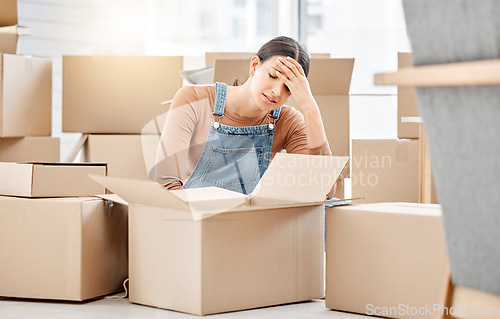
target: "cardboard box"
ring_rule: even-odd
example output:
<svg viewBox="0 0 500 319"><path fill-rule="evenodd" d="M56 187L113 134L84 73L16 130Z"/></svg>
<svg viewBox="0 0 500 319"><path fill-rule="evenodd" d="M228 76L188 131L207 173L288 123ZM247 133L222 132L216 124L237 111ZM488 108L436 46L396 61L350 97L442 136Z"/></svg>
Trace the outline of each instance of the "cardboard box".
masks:
<svg viewBox="0 0 500 319"><path fill-rule="evenodd" d="M350 84L354 62L354 59L323 59L317 58L311 59L310 68L308 79L311 89L320 109L326 133L333 155L338 156L350 156L349 113L349 92ZM236 78L243 84L247 79L249 64L243 58L238 60L216 60L214 81L221 82L232 85ZM301 109L291 97L286 104Z"/></svg>
<svg viewBox="0 0 500 319"><path fill-rule="evenodd" d="M84 149L82 161L87 162L104 162L108 164L108 176L144 180L149 180L149 171L154 167L159 139L159 135L110 135L90 134Z"/></svg>
<svg viewBox="0 0 500 319"><path fill-rule="evenodd" d="M60 139L57 137L25 137L23 138L0 138L0 162L59 162L60 158Z"/></svg>
<svg viewBox="0 0 500 319"><path fill-rule="evenodd" d="M401 118L410 117L420 117L418 109L416 93L416 88L398 87L398 138L403 139L419 139L419 123L415 122L403 122ZM413 65L411 53L398 53L398 69L408 67L412 67Z"/></svg>
<svg viewBox="0 0 500 319"><path fill-rule="evenodd" d="M130 221L129 245L130 267L130 302L199 315L233 311L320 298L324 295L324 240L323 236L325 195L331 188L348 161L347 157L332 157L277 153L252 195L246 195L215 187L170 191L156 183L106 177L95 177L99 182L129 203Z"/></svg>
<svg viewBox="0 0 500 319"><path fill-rule="evenodd" d="M419 140L352 140L352 160L351 164L352 170L351 180L352 186L352 195L354 198L363 197L364 199L357 200L357 203L365 203L388 202L400 201L405 202L418 202L419 192L418 186L419 180Z"/></svg>
<svg viewBox="0 0 500 319"><path fill-rule="evenodd" d="M246 59L249 61L257 52L206 52L205 56L205 60L206 66L212 66L216 64L216 60ZM312 59L319 58L330 58L330 53L312 53L311 56Z"/></svg>
<svg viewBox="0 0 500 319"><path fill-rule="evenodd" d="M92 196L105 193L105 189L87 176L90 174L97 174L102 176L106 176L106 163L12 163L0 162L0 178L3 182L0 185L0 195L20 196L29 197L53 197L76 196Z"/></svg>
<svg viewBox="0 0 500 319"><path fill-rule="evenodd" d="M107 206L101 198L47 198L41 199L8 197L0 196L0 283L0 296L7 297L80 301L97 297L122 290L122 283L127 277L128 262L127 257L127 208L119 205Z"/></svg>
<svg viewBox="0 0 500 319"><path fill-rule="evenodd" d="M433 314L418 312L435 305L443 305L449 282L449 267L442 224L440 206L431 204L393 203L379 203L326 208L326 307L331 309L392 318L440 318L441 312Z"/></svg>
<svg viewBox="0 0 500 319"><path fill-rule="evenodd" d="M169 110L161 102L173 99L174 95L182 87L182 79L179 73L182 69L183 64L182 57L152 56L63 56L63 132L104 133L140 134L145 124Z"/></svg>
<svg viewBox="0 0 500 319"><path fill-rule="evenodd" d="M0 137L45 136L51 136L51 128L52 64L50 59L7 54L0 54Z"/></svg>
<svg viewBox="0 0 500 319"><path fill-rule="evenodd" d="M0 27L2 26L6 26L15 25L18 23L17 4L17 0L0 0Z"/></svg>

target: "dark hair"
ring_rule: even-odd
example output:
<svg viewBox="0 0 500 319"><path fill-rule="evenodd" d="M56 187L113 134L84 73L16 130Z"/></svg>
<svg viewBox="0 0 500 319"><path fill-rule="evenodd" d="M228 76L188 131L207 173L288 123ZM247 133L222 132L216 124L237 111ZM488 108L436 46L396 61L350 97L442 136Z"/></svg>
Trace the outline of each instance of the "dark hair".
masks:
<svg viewBox="0 0 500 319"><path fill-rule="evenodd" d="M273 56L279 55L284 56L289 56L298 61L302 67L304 72L307 78L309 71L309 63L310 61L308 52L304 45L293 39L285 36L279 36L269 41L262 46L256 54L260 59L262 63L267 60Z"/></svg>

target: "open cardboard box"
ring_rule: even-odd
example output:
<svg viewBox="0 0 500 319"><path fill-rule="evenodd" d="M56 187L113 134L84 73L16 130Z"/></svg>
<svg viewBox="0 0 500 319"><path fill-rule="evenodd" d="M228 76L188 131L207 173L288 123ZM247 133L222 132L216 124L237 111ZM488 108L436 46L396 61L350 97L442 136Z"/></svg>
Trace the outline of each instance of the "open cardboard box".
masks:
<svg viewBox="0 0 500 319"><path fill-rule="evenodd" d="M130 302L200 315L232 311L301 301L324 297L324 199L348 162L349 157L336 157L278 153L252 193L247 195L215 187L170 191L156 183L98 176L91 176L98 182L129 203L129 254Z"/></svg>

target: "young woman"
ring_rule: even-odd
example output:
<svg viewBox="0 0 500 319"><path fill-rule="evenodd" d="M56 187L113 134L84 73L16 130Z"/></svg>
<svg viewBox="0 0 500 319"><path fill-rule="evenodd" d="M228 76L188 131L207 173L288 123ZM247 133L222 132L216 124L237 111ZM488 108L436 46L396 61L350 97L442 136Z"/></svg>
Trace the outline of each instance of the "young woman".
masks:
<svg viewBox="0 0 500 319"><path fill-rule="evenodd" d="M250 194L266 170L274 154L283 150L289 153L297 153L321 155L331 155L318 106L312 95L307 78L309 70L309 57L305 48L295 40L284 36L275 38L264 44L250 62L249 69L249 78L242 86L228 86L222 83L206 86L189 86L181 88L175 96L170 108L161 137L156 160L156 181L171 189L175 189L217 186L246 194ZM301 111L284 105L292 94Z"/></svg>

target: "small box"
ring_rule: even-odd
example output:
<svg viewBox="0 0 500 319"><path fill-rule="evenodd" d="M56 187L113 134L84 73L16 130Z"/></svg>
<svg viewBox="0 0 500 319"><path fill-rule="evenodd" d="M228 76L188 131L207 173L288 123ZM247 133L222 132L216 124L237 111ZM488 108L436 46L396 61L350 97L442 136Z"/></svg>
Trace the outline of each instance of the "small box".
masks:
<svg viewBox="0 0 500 319"><path fill-rule="evenodd" d="M76 196L92 196L105 193L105 189L87 176L91 174L106 176L106 163L12 163L0 162L0 179L2 182L0 185L0 195L31 197L53 197Z"/></svg>
<svg viewBox="0 0 500 319"><path fill-rule="evenodd" d="M49 198L37 199L0 196L0 296L5 297L82 301L123 290L122 283L128 276L127 242L128 215L126 206L118 205L106 205L101 198Z"/></svg>
<svg viewBox="0 0 500 319"><path fill-rule="evenodd" d="M52 135L51 134L52 68L51 59L7 54L0 54L0 137L48 136Z"/></svg>
<svg viewBox="0 0 500 319"><path fill-rule="evenodd" d="M449 281L449 268L440 206L432 204L396 203L378 203L326 208L326 307L331 309L377 316L395 318L441 318L441 308L436 310L435 306L444 305Z"/></svg>
<svg viewBox="0 0 500 319"><path fill-rule="evenodd" d="M60 162L60 141L59 137L37 137L11 138L0 138L0 162Z"/></svg>
<svg viewBox="0 0 500 319"><path fill-rule="evenodd" d="M278 153L252 193L248 195L214 187L169 191L159 184L153 182L104 177L94 177L103 185L129 203L130 215L130 270L130 302L199 315L219 313L322 298L324 293L324 199L348 161L348 157L336 157Z"/></svg>
<svg viewBox="0 0 500 319"><path fill-rule="evenodd" d="M352 170L351 180L352 188L352 196L355 198L364 198L357 200L357 203L397 202L418 202L419 194L419 140L352 140L352 160L351 164Z"/></svg>

